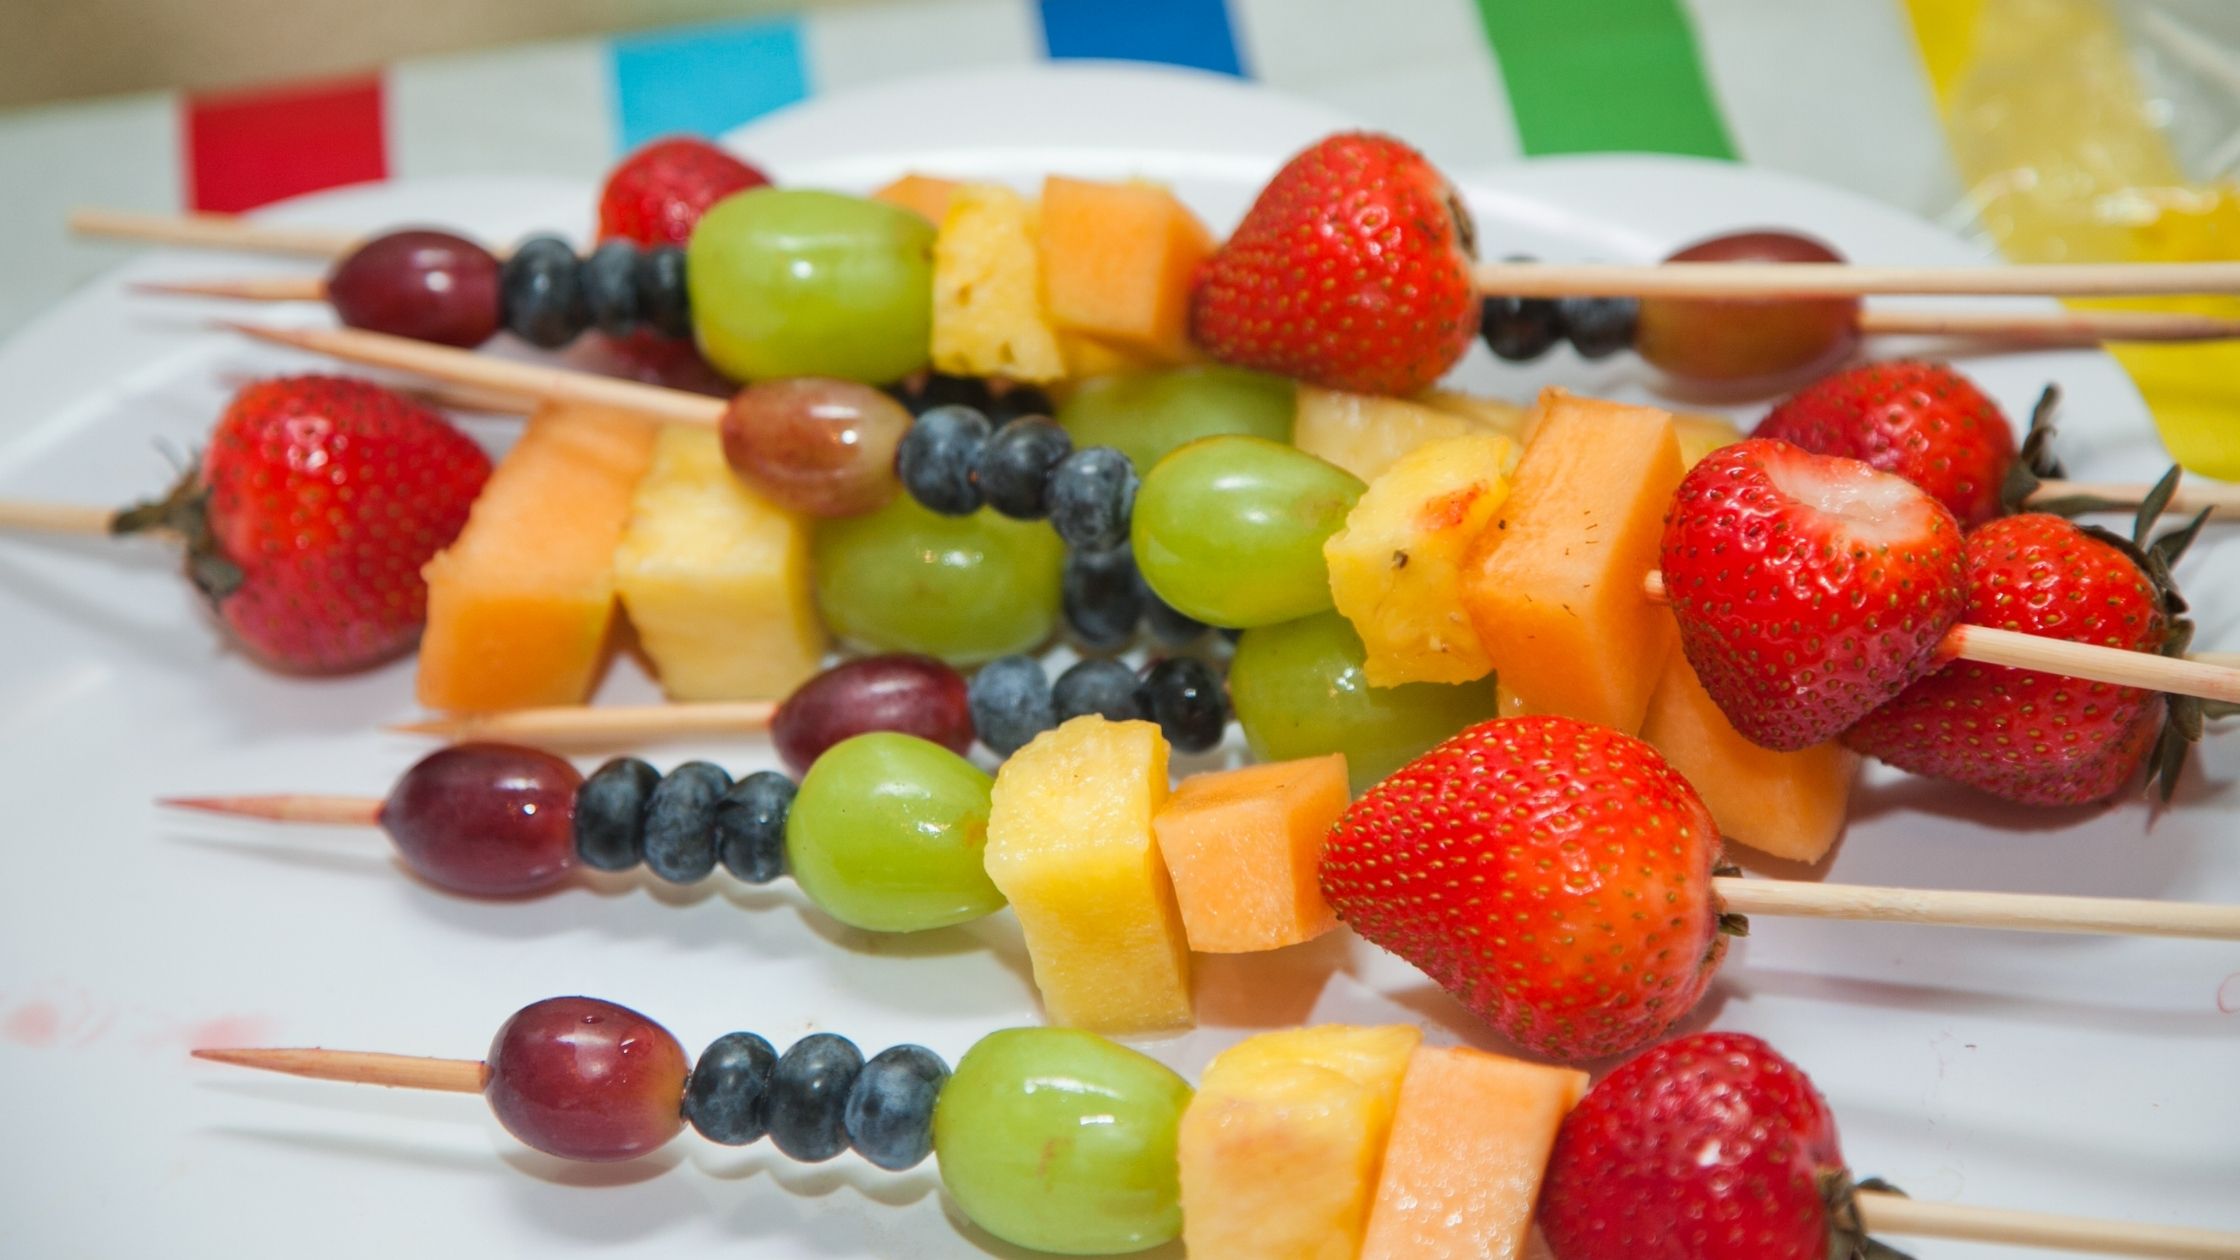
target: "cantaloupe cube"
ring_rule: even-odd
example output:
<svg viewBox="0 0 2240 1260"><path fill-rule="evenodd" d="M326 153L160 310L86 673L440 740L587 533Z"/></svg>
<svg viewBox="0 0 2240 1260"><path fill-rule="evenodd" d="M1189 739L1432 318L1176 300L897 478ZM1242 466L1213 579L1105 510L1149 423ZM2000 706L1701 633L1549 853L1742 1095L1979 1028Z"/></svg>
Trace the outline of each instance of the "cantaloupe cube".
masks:
<svg viewBox="0 0 2240 1260"><path fill-rule="evenodd" d="M809 522L776 506L730 472L716 431L707 427L671 425L659 437L650 467L635 491L631 516L615 558L618 594L667 695L676 700L731 700L782 697L817 671L825 648L825 634L815 611L809 568Z"/></svg>
<svg viewBox="0 0 2240 1260"><path fill-rule="evenodd" d="M1158 847L1170 873L1190 949L1208 953L1241 953L1275 949L1318 937L1336 924L1335 916L1318 887L1318 868L1326 836L1350 803L1345 755L1331 755L1194 775L1182 780L1153 819Z"/></svg>
<svg viewBox="0 0 2240 1260"><path fill-rule="evenodd" d="M1704 689L1683 652L1674 645L1640 733L1696 788L1726 838L1776 856L1812 864L1824 856L1842 833L1860 758L1835 740L1786 753L1758 746L1737 731Z"/></svg>
<svg viewBox="0 0 2240 1260"><path fill-rule="evenodd" d="M481 711L582 702L593 684L613 619L615 604L614 558L637 483L650 461L657 426L634 415L598 408L554 407L532 416L512 450L498 463L458 539L424 567L429 590L427 627L420 646L417 685L419 703L436 710Z"/></svg>
<svg viewBox="0 0 2240 1260"><path fill-rule="evenodd" d="M1421 1033L1411 1026L1361 1027L1327 1026L1259 1034L1214 1058L1181 1121L1177 1145L1186 1253L1225 1260L1351 1260L1358 1254L1404 1073Z"/></svg>
<svg viewBox="0 0 2240 1260"><path fill-rule="evenodd" d="M1061 379L1067 369L1054 330L1044 314L1034 206L1016 192L1000 185L958 186L938 230L934 254L932 356L935 369L956 375L993 376L1038 383Z"/></svg>
<svg viewBox="0 0 2240 1260"><path fill-rule="evenodd" d="M1522 410L1490 399L1437 390L1415 399L1349 393L1300 384L1293 437L1294 446L1371 482L1401 457L1433 441L1472 434L1521 432Z"/></svg>
<svg viewBox="0 0 2240 1260"><path fill-rule="evenodd" d="M1113 722L1087 714L1043 734L1005 760L993 787L984 860L989 876L1012 905L1024 934L1037 985L1052 1022L1107 1033L1152 1031L1187 1026L1192 1020L1188 948L1169 873L1157 850L1152 819L1168 794L1168 746L1156 725L1142 721Z"/></svg>
<svg viewBox="0 0 2240 1260"><path fill-rule="evenodd" d="M1045 306L1054 325L1166 363L1183 363L1196 357L1187 328L1188 299L1194 272L1215 247L1211 234L1195 215L1165 188L1142 182L1106 183L1050 175L1043 185L1039 228Z"/></svg>
<svg viewBox="0 0 2240 1260"><path fill-rule="evenodd" d="M1657 567L1664 516L1682 474L1672 418L1666 411L1586 399L1553 388L1542 394L1534 435L1514 473L1510 497L1494 527L1481 534L1464 569L1462 597L1503 685L1533 710L1599 723L1630 733L1638 730L1675 634L1671 616L1642 593L1644 577Z"/></svg>
<svg viewBox="0 0 2240 1260"><path fill-rule="evenodd" d="M910 172L875 191L871 197L915 212L938 227L946 216L952 198L959 185L957 181Z"/></svg>
<svg viewBox="0 0 2240 1260"><path fill-rule="evenodd" d="M1402 1082L1360 1260L1515 1260L1524 1254L1546 1164L1561 1121L1586 1090L1589 1078L1585 1072L1530 1064L1466 1048L1417 1048Z"/></svg>
<svg viewBox="0 0 2240 1260"><path fill-rule="evenodd" d="M1484 677L1493 668L1461 599L1463 565L1478 537L1491 525L1511 494L1507 473L1514 460L1514 444L1505 435L1477 434L1435 440L1404 455L1370 483L1348 514L1344 526L1324 542L1324 553L1335 608L1352 623L1367 653L1363 673L1373 687L1393 687L1413 682L1461 683Z"/></svg>

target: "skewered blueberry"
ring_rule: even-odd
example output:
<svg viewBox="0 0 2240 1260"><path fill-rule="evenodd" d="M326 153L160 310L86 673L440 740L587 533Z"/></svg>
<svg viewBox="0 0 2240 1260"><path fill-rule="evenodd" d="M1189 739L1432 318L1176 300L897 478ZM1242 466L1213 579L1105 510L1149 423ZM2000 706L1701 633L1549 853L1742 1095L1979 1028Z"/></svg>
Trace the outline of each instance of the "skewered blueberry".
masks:
<svg viewBox="0 0 2240 1260"><path fill-rule="evenodd" d="M851 1146L870 1163L893 1172L907 1169L922 1161L932 1150L932 1115L940 1090L951 1074L945 1062L931 1051L916 1045L898 1045L882 1051L866 1063L849 1092L844 1109L844 1126Z"/></svg>
<svg viewBox="0 0 2240 1260"><path fill-rule="evenodd" d="M1568 297L1555 300L1564 332L1580 356L1592 360L1607 357L1633 345L1639 310L1638 300L1628 297Z"/></svg>
<svg viewBox="0 0 2240 1260"><path fill-rule="evenodd" d="M1210 627L1165 603L1139 579L1144 606L1144 622L1154 639L1163 646L1179 648L1191 645L1204 636Z"/></svg>
<svg viewBox="0 0 2240 1260"><path fill-rule="evenodd" d="M501 308L506 329L530 344L549 349L564 346L585 330L590 320L580 262L571 245L555 236L537 236L523 242L501 266Z"/></svg>
<svg viewBox="0 0 2240 1260"><path fill-rule="evenodd" d="M975 477L992 429L986 417L972 408L956 406L933 409L919 416L902 439L897 452L897 473L905 489L921 504L934 512L954 516L968 515L981 506L981 492Z"/></svg>
<svg viewBox="0 0 2240 1260"><path fill-rule="evenodd" d="M1226 726L1226 705L1220 679L1211 667L1194 657L1175 657L1160 662L1147 674L1139 690L1139 705L1160 728L1171 745L1178 751L1193 753L1211 750L1221 742Z"/></svg>
<svg viewBox="0 0 2240 1260"><path fill-rule="evenodd" d="M689 1075L683 1101L683 1116L702 1136L723 1145L742 1146L756 1142L766 1131L765 1104L778 1055L766 1039L749 1032L731 1032L707 1046Z"/></svg>
<svg viewBox="0 0 2240 1260"><path fill-rule="evenodd" d="M1133 670L1116 660L1087 659L1078 662L1060 675L1052 689L1053 705L1059 722L1094 712L1114 722L1144 717L1138 697L1138 680Z"/></svg>
<svg viewBox="0 0 2240 1260"><path fill-rule="evenodd" d="M785 873L784 832L797 785L776 771L758 771L733 784L716 803L713 830L717 852L724 867L735 877L757 885L771 882Z"/></svg>
<svg viewBox="0 0 2240 1260"><path fill-rule="evenodd" d="M648 800L661 776L651 764L634 757L621 757L608 761L589 776L578 791L573 823L575 848L580 862L592 869L609 872L628 870L642 861L645 814Z"/></svg>
<svg viewBox="0 0 2240 1260"><path fill-rule="evenodd" d="M1543 298L1524 298L1509 296L1487 296L1481 304L1480 333L1486 345L1497 357L1510 362L1525 362L1540 358L1561 339L1563 327L1555 301Z"/></svg>
<svg viewBox="0 0 2240 1260"><path fill-rule="evenodd" d="M1069 547L1081 551L1108 551L1126 543L1138 481L1137 472L1124 454L1110 447L1090 447L1074 451L1057 465L1049 480L1047 492L1050 522Z"/></svg>
<svg viewBox="0 0 2240 1260"><path fill-rule="evenodd" d="M850 1040L832 1033L816 1033L797 1041L780 1057L771 1076L765 1111L768 1133L774 1145L789 1157L804 1162L820 1162L834 1157L849 1147L844 1117L846 1103L865 1060Z"/></svg>
<svg viewBox="0 0 2240 1260"><path fill-rule="evenodd" d="M987 663L973 676L968 687L968 701L979 740L1000 755L1007 756L1056 724L1051 688L1041 663L1031 656L1011 655Z"/></svg>
<svg viewBox="0 0 2240 1260"><path fill-rule="evenodd" d="M710 763L696 761L677 766L654 787L647 804L644 821L644 859L648 868L659 877L678 884L695 883L712 873L717 859L715 836L718 800L733 786L728 772Z"/></svg>
<svg viewBox="0 0 2240 1260"><path fill-rule="evenodd" d="M639 252L635 243L621 238L600 244L582 265L582 280L590 319L600 332L610 337L623 337L635 332L640 325L640 295L638 285Z"/></svg>
<svg viewBox="0 0 2240 1260"><path fill-rule="evenodd" d="M681 339L692 336L690 299L686 281L685 252L676 246L662 246L642 252L638 275L640 315L645 323L664 338Z"/></svg>
<svg viewBox="0 0 2240 1260"><path fill-rule="evenodd" d="M989 506L1005 516L1023 520L1037 520L1048 515L1048 487L1053 470L1073 450L1068 432L1047 418L1038 415L1017 418L1004 423L988 441L980 457L977 474L979 490Z"/></svg>
<svg viewBox="0 0 2240 1260"><path fill-rule="evenodd" d="M1063 574L1062 595L1065 620L1081 645L1094 650L1115 650L1132 641L1145 609L1147 590L1139 580L1131 548L1121 547L1102 552L1069 552Z"/></svg>

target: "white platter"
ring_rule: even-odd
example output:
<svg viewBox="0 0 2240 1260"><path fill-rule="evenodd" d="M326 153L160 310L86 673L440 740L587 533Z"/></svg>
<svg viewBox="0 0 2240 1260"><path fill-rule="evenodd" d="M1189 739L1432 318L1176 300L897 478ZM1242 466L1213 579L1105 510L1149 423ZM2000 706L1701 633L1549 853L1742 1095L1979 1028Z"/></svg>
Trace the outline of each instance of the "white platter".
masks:
<svg viewBox="0 0 2240 1260"><path fill-rule="evenodd" d="M1013 1253L956 1223L930 1166L894 1177L848 1157L812 1169L683 1137L656 1157L623 1167L566 1166L513 1144L475 1100L260 1077L189 1061L192 1046L252 1041L474 1056L516 1006L560 992L609 996L660 1018L693 1050L734 1027L786 1042L814 1028L840 1031L868 1047L918 1040L954 1059L981 1033L1038 1018L1009 916L919 938L877 938L834 927L793 894L715 882L684 892L625 881L512 904L464 901L403 878L374 833L286 833L164 817L149 802L169 792L291 790L380 793L427 746L374 729L411 714L409 664L330 683L274 678L223 648L160 547L0 539L0 813L8 856L0 912L0 1249L10 1256L688 1255L945 1257ZM1928 1198L2240 1228L2240 947L1760 920L1694 1022L1761 1033L1811 1073L1837 1110L1852 1164ZM861 188L909 168L1030 184L1046 171L1164 178L1224 228L1280 158L1344 119L1231 82L1143 69L1076 68L972 75L816 102L737 133L735 143L789 182ZM148 257L92 285L0 349L0 492L112 504L158 488L170 473L159 447L191 448L243 376L309 366L202 329L209 307L163 305L125 293L128 280L291 269L287 263L179 254ZM1925 781L1870 773L1830 879L2240 902L2240 739L2212 734L2174 808L2025 814ZM1460 171L1491 252L1646 260L1707 232L1765 224L1807 227L1860 261L1946 263L1975 257L1950 236L1857 197L1751 169L1615 156ZM1343 935L1273 957L1204 961L1199 1031L1141 1045L1188 1074L1249 1030L1318 1019L1418 1021L1437 1039L1497 1043L1423 977ZM591 190L559 181L494 178L370 186L301 200L273 217L349 228L436 221L494 240L586 224ZM2106 357L2075 352L1977 357L1964 365L2018 418L2046 379L2062 383L2069 457L2097 477L2151 477L2165 462L2137 396ZM1501 366L1475 351L1460 381L1517 397L1549 382L1630 399L1654 396L1638 361ZM2240 646L2240 547L2215 534L2185 565L2206 646ZM759 741L661 748L660 764L707 754L738 770L772 762ZM625 663L605 695L652 694ZM1920 1256L2005 1254L1923 1242ZM502 443L506 423L475 421L476 432Z"/></svg>

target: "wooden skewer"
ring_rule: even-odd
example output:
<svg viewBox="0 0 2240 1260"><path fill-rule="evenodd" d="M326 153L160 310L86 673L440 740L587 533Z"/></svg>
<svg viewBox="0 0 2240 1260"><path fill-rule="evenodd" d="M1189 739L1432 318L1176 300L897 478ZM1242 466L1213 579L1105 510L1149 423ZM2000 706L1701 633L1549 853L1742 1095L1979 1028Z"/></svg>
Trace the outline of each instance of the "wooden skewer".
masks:
<svg viewBox="0 0 2240 1260"><path fill-rule="evenodd" d="M107 536L113 532L112 526L117 514L113 509L81 505L22 500L0 500L0 529L84 536Z"/></svg>
<svg viewBox="0 0 2240 1260"><path fill-rule="evenodd" d="M164 245L223 249L325 258L335 258L350 251L365 238L362 234L331 229L292 227L225 214L164 215L83 207L70 214L67 227L75 234Z"/></svg>
<svg viewBox="0 0 2240 1260"><path fill-rule="evenodd" d="M2180 658L2041 637L1965 623L1949 630L1939 648L1947 659L1964 659L2206 699L2240 702L2240 669L2196 658ZM1654 602L1668 601L1661 573L1651 571L1643 582L1644 595Z"/></svg>
<svg viewBox="0 0 2240 1260"><path fill-rule="evenodd" d="M2240 319L2181 313L2126 311L1977 311L1893 310L1877 308L1860 312L1858 330L1866 335L1912 335L1987 338L2047 345L2091 345L2109 341L2202 341L2240 338ZM265 276L134 284L134 291L147 294L264 302L325 300L325 280L312 276Z"/></svg>
<svg viewBox="0 0 2240 1260"><path fill-rule="evenodd" d="M2240 262L2122 264L2021 264L1950 267L1904 267L1803 263L1569 264L1547 263L1487 263L1473 269L1479 290L1512 296L1815 297L1895 293L2033 295L2223 294L2240 292ZM72 232L178 246L205 246L328 257L344 254L363 239L360 234L287 227L223 215L167 216L82 208L69 218Z"/></svg>
<svg viewBox="0 0 2240 1260"><path fill-rule="evenodd" d="M1860 1190L1853 1197L1862 1224L1870 1233L2003 1243L2051 1250L2180 1260L2227 1260L2240 1255L2240 1234L2205 1229L2102 1220L2023 1211L1921 1201L1886 1192Z"/></svg>
<svg viewBox="0 0 2240 1260"><path fill-rule="evenodd" d="M389 335L353 329L298 329L231 323L225 326L252 337L363 364L411 372L439 380L557 404L576 404L637 410L658 419L682 423L717 424L727 404L702 395L560 368L542 367ZM2183 483L2168 510L2185 513L2209 506L2240 517L2240 485ZM2046 481L2032 494L2032 501L2086 493L2118 502L2144 497L2146 486Z"/></svg>
<svg viewBox="0 0 2240 1260"><path fill-rule="evenodd" d="M2050 345L2091 345L2111 341L2196 341L2240 338L2240 319L2182 313L2129 311L1938 311L1918 309L1896 310L1869 308L1860 312L1856 327L1865 335L1913 335L1985 338Z"/></svg>
<svg viewBox="0 0 2240 1260"><path fill-rule="evenodd" d="M2117 264L2016 264L1945 267L1876 266L1835 263L1707 263L1633 264L1488 263L1472 269L1476 287L1484 293L1525 297L1612 296L1712 299L1721 298L1832 297L1886 294L2065 296L2240 293L2240 262Z"/></svg>
<svg viewBox="0 0 2240 1260"><path fill-rule="evenodd" d="M252 338L368 365L386 367L548 403L610 408L632 412L665 422L715 426L727 410L725 401L697 394L566 369L504 359L390 335L350 329L285 328L229 323L226 327Z"/></svg>
<svg viewBox="0 0 2240 1260"><path fill-rule="evenodd" d="M1719 875L1712 884L1730 911L1757 915L1909 923L2002 930L2240 940L2240 906L2110 898L1845 885ZM374 824L384 802L370 797L275 794L164 799L159 805L282 823Z"/></svg>
<svg viewBox="0 0 2240 1260"><path fill-rule="evenodd" d="M435 736L452 742L483 739L524 741L543 744L626 743L658 738L759 731L767 727L779 704L774 701L706 702L625 706L555 706L482 714L449 715L393 725L385 728L396 733Z"/></svg>
<svg viewBox="0 0 2240 1260"><path fill-rule="evenodd" d="M1862 1226L1871 1233L2008 1243L2062 1251L2181 1260L2226 1260L2240 1254L2240 1234L2201 1229L2098 1220L2035 1212L1924 1202L1882 1191L1860 1190L1852 1198ZM460 1093L484 1093L490 1073L484 1061L309 1048L222 1048L193 1051L197 1059L321 1080Z"/></svg>

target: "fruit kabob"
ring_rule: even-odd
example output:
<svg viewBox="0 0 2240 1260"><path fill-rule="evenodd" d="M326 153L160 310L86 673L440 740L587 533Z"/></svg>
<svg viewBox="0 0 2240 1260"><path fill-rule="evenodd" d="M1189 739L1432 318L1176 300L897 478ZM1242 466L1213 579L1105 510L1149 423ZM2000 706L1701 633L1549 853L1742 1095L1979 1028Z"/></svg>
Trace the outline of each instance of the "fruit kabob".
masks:
<svg viewBox="0 0 2240 1260"><path fill-rule="evenodd" d="M1510 1039L1567 1063L1627 1052L1652 1042L1695 1006L1750 912L2042 930L2240 938L2240 907L1829 885L1741 877L1722 872L1720 830L1693 787L1644 741L1567 717L1502 717L1460 731L1350 803L1340 755L1187 775L1169 794L1169 746L1152 723L1090 714L1038 735L990 776L937 744L887 731L856 736L827 748L798 783L767 769L737 780L700 761L661 775L639 760L618 757L586 778L553 754L496 744L457 744L422 759L385 798L195 798L174 805L279 820L381 825L409 870L450 892L506 897L553 889L581 870L647 870L667 882L694 883L721 867L754 884L790 873L809 901L838 922L872 932L914 932L970 922L1008 906L1019 922L1050 1019L1106 1033L1172 1029L1192 1022L1191 953L1260 953L1314 939L1339 921L1420 968Z"/></svg>
<svg viewBox="0 0 2240 1260"><path fill-rule="evenodd" d="M1475 233L1453 190L1418 153L1390 137L1348 132L1325 139L1294 158L1223 247L1175 201L1157 190L1056 179L1046 185L1038 222L1041 281L1062 336L1021 339L1000 352L1014 376L1047 382L1089 364L1198 349L1220 359L1360 393L1411 394L1443 376L1477 334L1502 358L1529 361L1566 339L1588 358L1636 347L1652 364L1693 387L1757 390L1845 357L1863 333L1930 332L2054 341L2233 337L2235 321L2164 315L1862 312L1856 295L1867 292L2145 292L2233 284L2230 270L1987 267L1946 271L1850 268L1824 243L1788 232L1736 232L1684 247L1658 267L1572 267L1513 262L1474 268ZM326 280L159 285L168 292L255 298L325 298L349 326L471 348L506 329L533 345L556 349L588 331L693 340L732 379L831 374L880 383L907 374L914 340L923 355L925 293L943 286L924 258L954 244L1007 271L1007 260L984 252L997 225L1024 221L1025 203L1004 190L912 175L865 199L770 187L758 171L698 141L669 141L622 164L602 194L601 245L586 257L556 236L532 237L503 260L463 236L415 229L352 242ZM1352 305L1330 288L1293 279L1349 272L1351 237L1373 241L1409 270L1408 298L1384 313ZM195 225L180 233L140 218L82 213L79 229L253 245L256 232ZM845 275L847 334L817 339L843 301L827 290ZM1402 212L1387 219L1344 221L1363 195ZM1344 329L1355 348L1334 356L1316 328ZM1272 307L1273 283L1289 293L1333 295ZM1157 310L1133 309L1114 290L1150 295ZM1343 230L1316 238L1292 229L1335 221ZM937 243L926 220L962 240Z"/></svg>
<svg viewBox="0 0 2240 1260"><path fill-rule="evenodd" d="M1461 1047L1427 1047L1415 1027L1331 1025L1253 1035L1213 1058L1196 1090L1168 1066L1119 1043L1072 1030L1013 1028L980 1038L951 1067L929 1048L901 1044L868 1057L837 1033L813 1033L783 1051L753 1032L724 1033L693 1062L673 1034L641 1013L602 999L562 996L533 1003L506 1020L481 1061L314 1049L205 1048L200 1059L321 1079L483 1095L500 1124L519 1142L561 1160L620 1161L652 1153L688 1127L722 1146L770 1143L792 1160L822 1162L852 1151L877 1168L902 1172L932 1156L949 1199L970 1224L1016 1247L1066 1254L1127 1254L1179 1240L1187 1253L1230 1260L1333 1255L1379 1260L1452 1254L1518 1260L1536 1228L1557 1260L1834 1260L1897 1255L1868 1233L1982 1240L2113 1255L2195 1258L2240 1255L2240 1234L1914 1201L1845 1167L1832 1110L1802 1070L1754 1036L1699 1033L1645 1051L1588 1088L1587 1075Z"/></svg>

